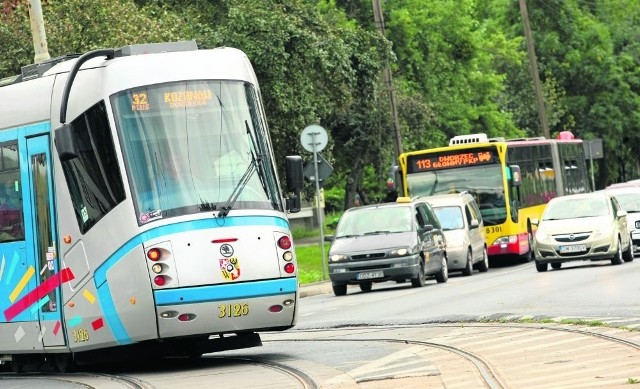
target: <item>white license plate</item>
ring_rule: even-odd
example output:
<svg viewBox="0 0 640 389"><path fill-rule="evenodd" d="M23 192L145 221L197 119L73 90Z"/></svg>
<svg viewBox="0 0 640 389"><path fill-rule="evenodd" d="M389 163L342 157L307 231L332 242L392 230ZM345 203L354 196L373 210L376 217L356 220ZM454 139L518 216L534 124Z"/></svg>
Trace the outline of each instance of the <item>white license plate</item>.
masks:
<svg viewBox="0 0 640 389"><path fill-rule="evenodd" d="M384 277L384 275L383 271L375 271L371 272L365 272L359 273L356 275L356 279L359 280L364 280Z"/></svg>
<svg viewBox="0 0 640 389"><path fill-rule="evenodd" d="M571 253L582 252L586 251L586 245L582 244L578 245L560 246L559 248L559 252L562 253Z"/></svg>

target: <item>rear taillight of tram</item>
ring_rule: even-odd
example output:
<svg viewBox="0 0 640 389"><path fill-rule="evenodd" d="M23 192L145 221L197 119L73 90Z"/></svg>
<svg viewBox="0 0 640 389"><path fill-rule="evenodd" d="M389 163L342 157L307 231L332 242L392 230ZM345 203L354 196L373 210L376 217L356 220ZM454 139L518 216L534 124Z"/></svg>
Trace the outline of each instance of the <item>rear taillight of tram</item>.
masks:
<svg viewBox="0 0 640 389"><path fill-rule="evenodd" d="M276 249L279 261L280 268L282 276L294 276L297 271L295 258L295 254L292 240L290 236L285 234L275 233Z"/></svg>
<svg viewBox="0 0 640 389"><path fill-rule="evenodd" d="M169 286L173 286L174 281L177 280L176 268L170 243L168 242L164 242L145 248L145 255L148 268L151 276L152 282L154 288L164 288Z"/></svg>

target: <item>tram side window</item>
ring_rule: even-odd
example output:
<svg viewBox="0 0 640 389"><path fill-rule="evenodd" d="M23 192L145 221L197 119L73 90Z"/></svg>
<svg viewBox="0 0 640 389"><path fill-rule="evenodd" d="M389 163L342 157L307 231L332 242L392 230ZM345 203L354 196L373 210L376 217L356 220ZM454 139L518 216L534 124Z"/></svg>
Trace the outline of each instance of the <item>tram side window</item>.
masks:
<svg viewBox="0 0 640 389"><path fill-rule="evenodd" d="M0 145L0 243L13 241L24 240L23 207L21 192L21 186L17 142L9 144Z"/></svg>
<svg viewBox="0 0 640 389"><path fill-rule="evenodd" d="M71 196L76 216L81 232L85 233L118 204L125 199L124 186L106 111L105 102L101 101L89 109L72 121L72 136L79 157L61 163Z"/></svg>

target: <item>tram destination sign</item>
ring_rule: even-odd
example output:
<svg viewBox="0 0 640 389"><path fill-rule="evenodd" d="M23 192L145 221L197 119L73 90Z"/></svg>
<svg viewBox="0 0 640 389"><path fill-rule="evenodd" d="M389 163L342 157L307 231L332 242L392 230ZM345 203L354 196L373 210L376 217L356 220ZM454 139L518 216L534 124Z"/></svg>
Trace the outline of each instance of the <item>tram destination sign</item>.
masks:
<svg viewBox="0 0 640 389"><path fill-rule="evenodd" d="M414 155L408 156L408 173L413 173L425 171L429 171L446 169L499 163L499 158L497 152L494 148L480 148L482 149L446 151L419 155Z"/></svg>

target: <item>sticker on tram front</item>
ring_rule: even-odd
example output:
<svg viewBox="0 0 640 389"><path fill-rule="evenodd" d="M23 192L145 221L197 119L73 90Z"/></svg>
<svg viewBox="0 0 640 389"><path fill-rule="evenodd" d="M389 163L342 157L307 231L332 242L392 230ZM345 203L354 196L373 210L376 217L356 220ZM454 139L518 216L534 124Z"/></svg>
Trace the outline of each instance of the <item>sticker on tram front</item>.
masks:
<svg viewBox="0 0 640 389"><path fill-rule="evenodd" d="M219 259L220 267L222 275L226 280L234 281L240 277L240 266L239 261L237 257L232 257L230 258L225 258Z"/></svg>

